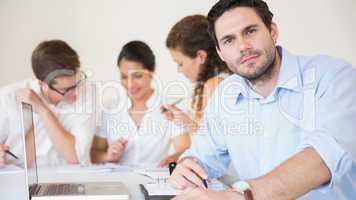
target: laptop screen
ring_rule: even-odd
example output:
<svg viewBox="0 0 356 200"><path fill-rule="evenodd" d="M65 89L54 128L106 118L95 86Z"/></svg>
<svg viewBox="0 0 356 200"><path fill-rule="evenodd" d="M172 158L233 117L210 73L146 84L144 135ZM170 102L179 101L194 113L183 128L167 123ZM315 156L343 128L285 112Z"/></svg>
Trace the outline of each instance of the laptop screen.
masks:
<svg viewBox="0 0 356 200"><path fill-rule="evenodd" d="M36 158L35 137L35 130L33 118L33 114L32 107L30 104L22 103L21 105L22 119L23 135L23 139L25 146L24 152L25 162L25 167L27 179L27 185L29 186L34 184L38 184L38 175Z"/></svg>

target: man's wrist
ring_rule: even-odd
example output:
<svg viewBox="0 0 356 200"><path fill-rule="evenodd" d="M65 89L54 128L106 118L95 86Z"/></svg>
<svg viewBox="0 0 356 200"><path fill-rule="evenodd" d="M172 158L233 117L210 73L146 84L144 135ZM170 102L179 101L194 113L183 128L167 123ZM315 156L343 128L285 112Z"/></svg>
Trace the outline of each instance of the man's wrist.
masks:
<svg viewBox="0 0 356 200"><path fill-rule="evenodd" d="M252 188L249 182L245 181L238 181L231 186L233 191L236 191L234 192L238 193L243 196L245 200L255 200L252 190Z"/></svg>
<svg viewBox="0 0 356 200"><path fill-rule="evenodd" d="M225 191L227 195L228 199L227 197L227 200L243 200L245 199L243 195L237 192L233 189L229 189Z"/></svg>

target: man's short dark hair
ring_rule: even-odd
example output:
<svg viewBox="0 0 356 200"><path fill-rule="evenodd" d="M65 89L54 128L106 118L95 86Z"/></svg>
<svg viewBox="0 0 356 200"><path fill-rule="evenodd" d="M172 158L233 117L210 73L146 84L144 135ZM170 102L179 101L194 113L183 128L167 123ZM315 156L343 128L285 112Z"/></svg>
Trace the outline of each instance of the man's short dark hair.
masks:
<svg viewBox="0 0 356 200"><path fill-rule="evenodd" d="M252 8L257 14L261 19L269 30L271 30L271 29L273 14L269 9L267 3L262 0L220 0L212 7L208 14L208 24L209 22L208 31L209 33L214 40L215 43L217 47L219 47L217 38L215 32L215 23L219 17L221 17L225 12L235 8L238 7L245 7Z"/></svg>
<svg viewBox="0 0 356 200"><path fill-rule="evenodd" d="M72 49L66 42L59 40L50 40L48 41L44 41L39 44L35 49L32 54L32 67L34 74L37 79L45 82L48 84L53 84L54 78L63 75L69 75L68 70L73 76L80 66L79 58L75 50ZM67 73L61 73L61 71L65 72Z"/></svg>
<svg viewBox="0 0 356 200"><path fill-rule="evenodd" d="M144 68L152 72L156 71L155 70L155 57L150 47L145 43L141 41L131 41L124 45L118 57L117 63L118 67L122 59L128 59L126 60L137 62L142 64Z"/></svg>

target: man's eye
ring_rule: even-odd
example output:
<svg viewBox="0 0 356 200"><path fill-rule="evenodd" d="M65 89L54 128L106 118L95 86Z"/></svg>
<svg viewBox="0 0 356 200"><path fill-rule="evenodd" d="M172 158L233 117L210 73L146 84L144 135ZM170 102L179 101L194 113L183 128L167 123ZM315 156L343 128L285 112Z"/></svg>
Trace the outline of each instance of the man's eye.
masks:
<svg viewBox="0 0 356 200"><path fill-rule="evenodd" d="M225 40L224 40L223 44L226 45L230 44L230 42L231 44L233 40L231 39L233 38L229 38Z"/></svg>
<svg viewBox="0 0 356 200"><path fill-rule="evenodd" d="M257 31L255 30L257 29L251 29L246 31L247 35L249 35Z"/></svg>

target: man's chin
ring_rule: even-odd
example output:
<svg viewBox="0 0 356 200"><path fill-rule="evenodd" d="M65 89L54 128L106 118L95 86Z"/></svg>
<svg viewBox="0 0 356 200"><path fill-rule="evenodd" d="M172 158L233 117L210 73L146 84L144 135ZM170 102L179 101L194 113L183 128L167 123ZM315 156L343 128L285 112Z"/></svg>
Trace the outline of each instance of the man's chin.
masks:
<svg viewBox="0 0 356 200"><path fill-rule="evenodd" d="M256 73L256 72L251 70L250 72L246 72L244 73L237 71L234 72L238 75L239 75L244 78L250 81L253 80L259 79L263 74L264 73Z"/></svg>
<svg viewBox="0 0 356 200"><path fill-rule="evenodd" d="M252 72L248 73L241 73L237 72L237 74L250 81L255 81L261 79L262 79L267 76L271 74L272 72L273 66L269 66L267 68L261 69L260 69L257 71ZM256 66L253 67L256 68Z"/></svg>

